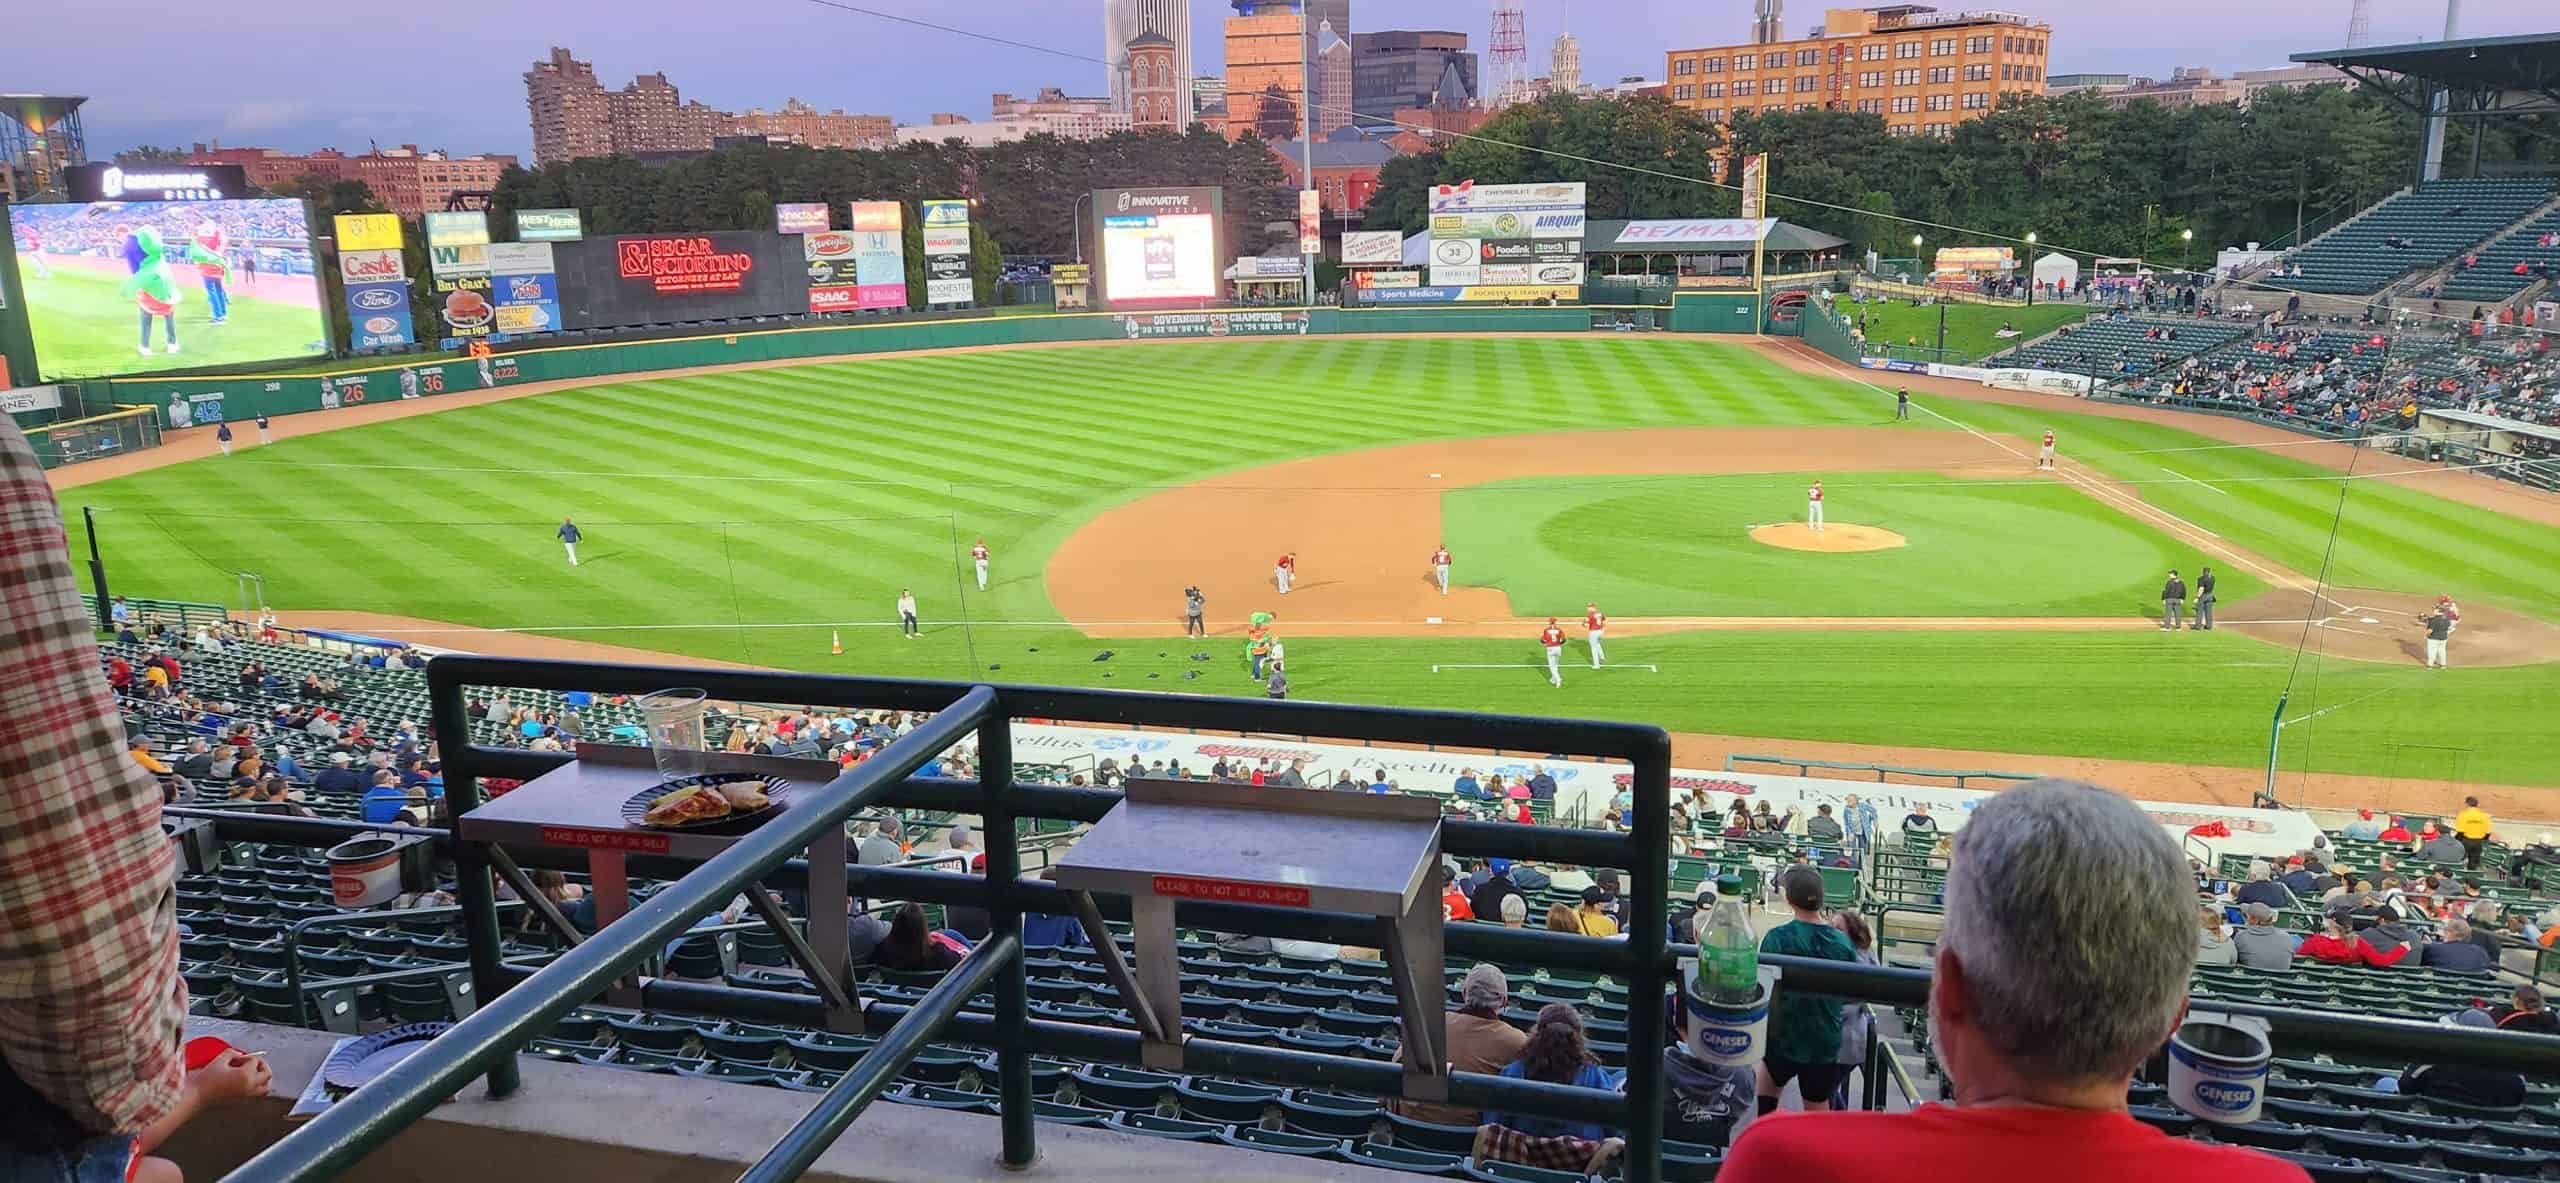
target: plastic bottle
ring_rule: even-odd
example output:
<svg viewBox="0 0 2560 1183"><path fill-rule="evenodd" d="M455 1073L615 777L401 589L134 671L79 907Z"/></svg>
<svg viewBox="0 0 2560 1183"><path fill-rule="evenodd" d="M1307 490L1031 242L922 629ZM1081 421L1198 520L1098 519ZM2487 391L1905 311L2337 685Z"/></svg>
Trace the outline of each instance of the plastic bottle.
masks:
<svg viewBox="0 0 2560 1183"><path fill-rule="evenodd" d="M1749 912L1741 897L1742 882L1738 876L1727 874L1717 879L1717 900L1707 923L1699 933L1699 976L1710 1001L1723 1005L1743 1005L1754 1001L1758 990L1758 939L1750 924Z"/></svg>

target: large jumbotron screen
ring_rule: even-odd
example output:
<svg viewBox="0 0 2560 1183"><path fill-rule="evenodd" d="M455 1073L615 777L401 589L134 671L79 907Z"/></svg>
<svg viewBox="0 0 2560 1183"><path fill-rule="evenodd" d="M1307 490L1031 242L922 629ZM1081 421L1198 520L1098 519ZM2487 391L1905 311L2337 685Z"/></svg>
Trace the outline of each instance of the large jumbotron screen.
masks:
<svg viewBox="0 0 2560 1183"><path fill-rule="evenodd" d="M295 199L16 205L7 212L39 370L48 379L78 378L321 355L328 351L328 333L303 202Z"/></svg>
<svg viewBox="0 0 2560 1183"><path fill-rule="evenodd" d="M1220 221L1221 189L1211 187L1097 191L1093 204L1102 265L1101 290L1105 306L1115 309L1194 307L1213 302L1220 294L1224 258Z"/></svg>

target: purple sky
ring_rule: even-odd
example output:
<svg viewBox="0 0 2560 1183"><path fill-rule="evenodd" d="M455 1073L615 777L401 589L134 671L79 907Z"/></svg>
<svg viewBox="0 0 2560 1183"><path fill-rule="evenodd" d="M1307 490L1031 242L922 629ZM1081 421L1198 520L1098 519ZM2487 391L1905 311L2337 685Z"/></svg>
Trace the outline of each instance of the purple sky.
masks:
<svg viewBox="0 0 2560 1183"><path fill-rule="evenodd" d="M256 19L220 22L184 37L185 51L140 71L114 54L83 51L168 19L163 0L14 4L0 48L0 90L89 95L85 121L94 155L141 143L363 148L368 140L470 151L530 151L520 74L552 44L571 46L612 87L643 71L665 70L686 95L724 108L774 107L793 94L824 108L889 113L908 123L944 109L984 118L990 92L1029 93L1045 83L1088 94L1101 90L1101 65L918 29L798 0L557 0L473 10L434 5L267 0L233 10ZM2281 64L2287 54L2343 45L2348 0L2140 0L2007 0L1999 6L2053 22L2053 72L2120 71L2163 75L2179 64L2228 70ZM1551 39L1569 25L1583 44L1586 81L1662 75L1664 49L1740 41L1752 10L1747 0L1526 0L1532 73L1544 73ZM865 5L1098 57L1102 0L856 0ZM1482 51L1490 0L1353 0L1354 28L1447 28L1465 31ZM2466 0L2461 36L2548 32L2560 26L2548 0ZM2441 31L2441 0L2376 0L2375 43L2432 39ZM1193 0L1196 67L1212 73L1221 59L1218 28L1231 7L1222 0ZM1787 13L1791 36L1820 22L1820 5L1800 0Z"/></svg>

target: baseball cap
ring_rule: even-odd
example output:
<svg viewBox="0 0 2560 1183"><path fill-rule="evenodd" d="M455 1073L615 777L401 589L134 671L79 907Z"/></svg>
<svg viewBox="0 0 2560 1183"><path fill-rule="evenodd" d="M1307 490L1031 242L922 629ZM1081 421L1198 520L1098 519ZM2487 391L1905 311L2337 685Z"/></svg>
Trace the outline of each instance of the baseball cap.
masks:
<svg viewBox="0 0 2560 1183"><path fill-rule="evenodd" d="M1612 897L1607 890L1595 884L1584 889L1581 896L1582 902L1588 905L1599 905L1607 902Z"/></svg>

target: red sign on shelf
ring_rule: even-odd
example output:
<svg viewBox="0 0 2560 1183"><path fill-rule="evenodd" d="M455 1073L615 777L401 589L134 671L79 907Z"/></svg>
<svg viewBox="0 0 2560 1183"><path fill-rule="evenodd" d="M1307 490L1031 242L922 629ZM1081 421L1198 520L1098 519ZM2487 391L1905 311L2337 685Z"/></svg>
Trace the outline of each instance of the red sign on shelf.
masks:
<svg viewBox="0 0 2560 1183"><path fill-rule="evenodd" d="M1307 908L1310 903L1310 894L1307 888L1284 885L1261 884L1212 878L1159 875L1152 877L1152 891L1159 896L1187 898L1214 902Z"/></svg>
<svg viewBox="0 0 2560 1183"><path fill-rule="evenodd" d="M656 854L666 854L671 848L670 836L655 833L546 826L540 829L541 840L544 844L604 850Z"/></svg>

